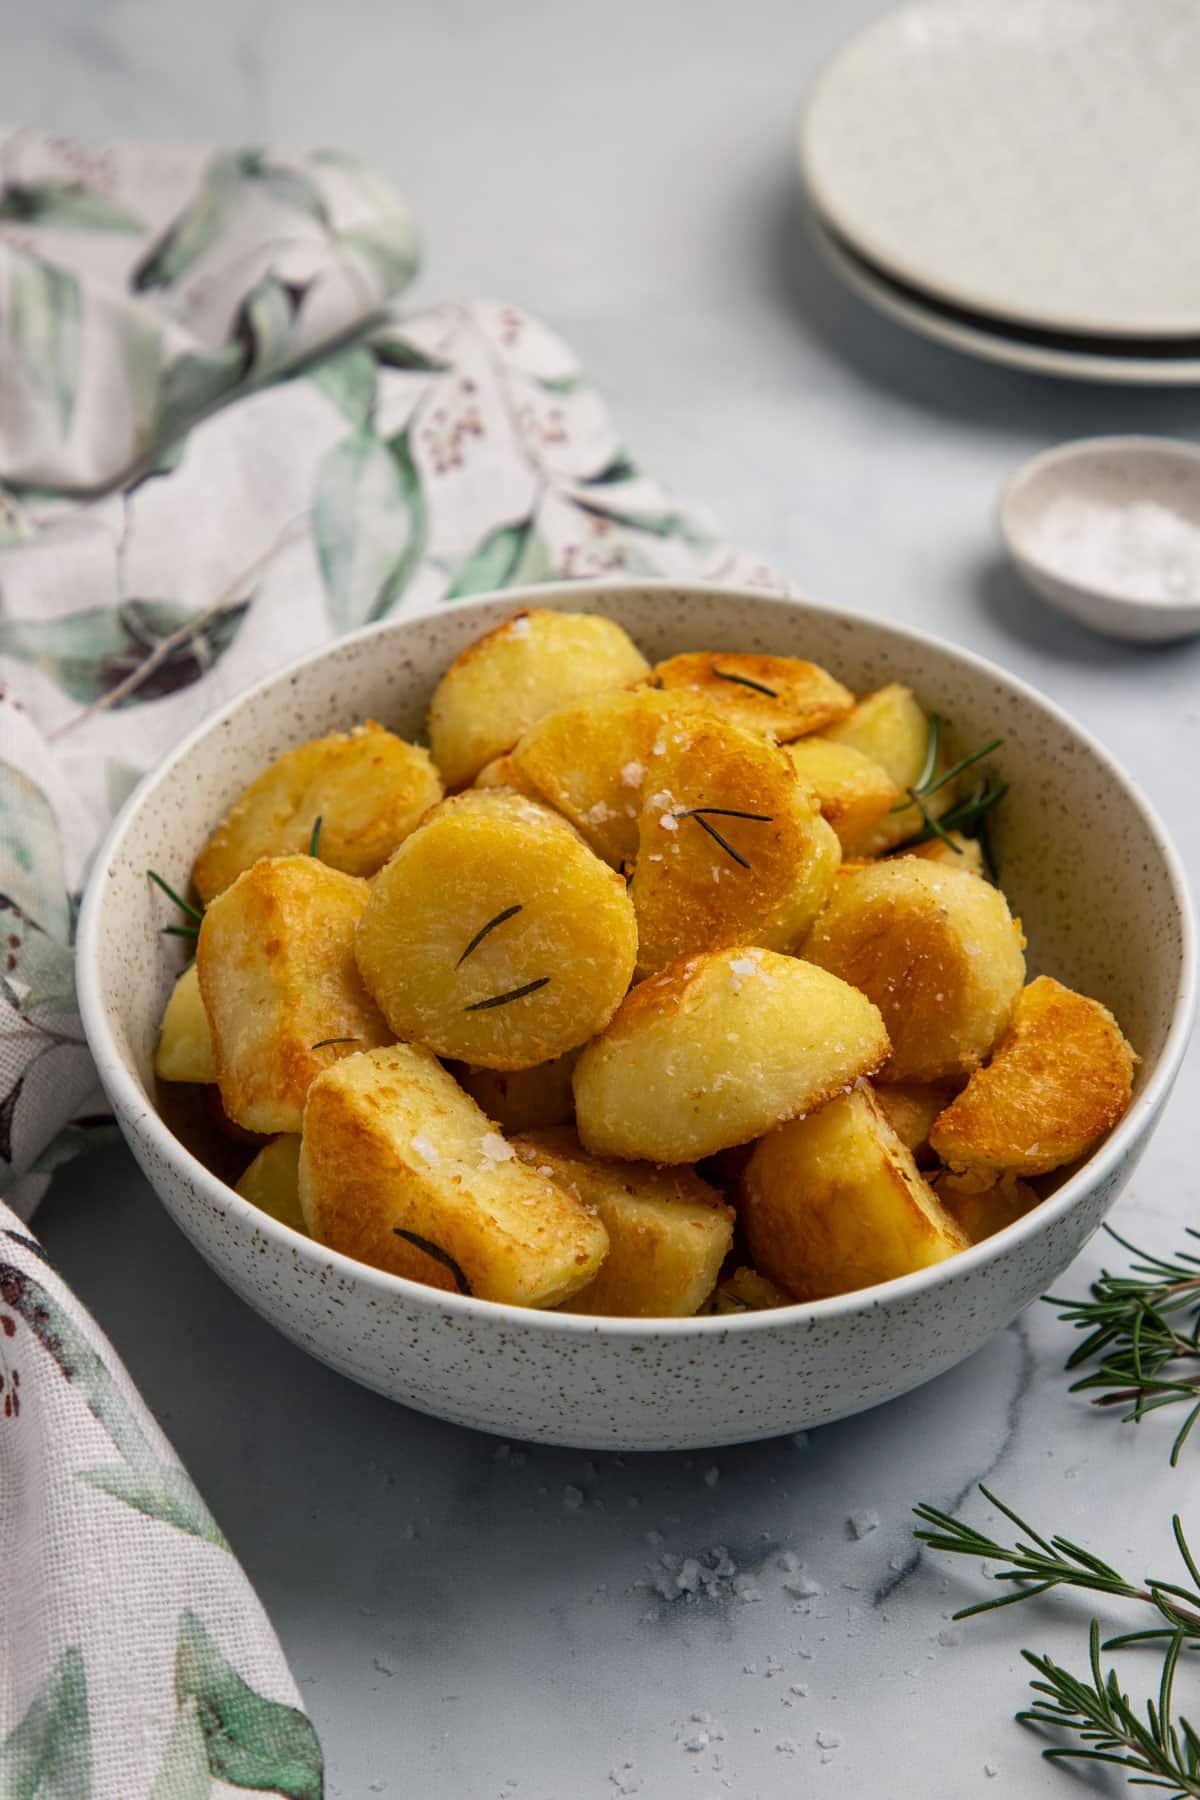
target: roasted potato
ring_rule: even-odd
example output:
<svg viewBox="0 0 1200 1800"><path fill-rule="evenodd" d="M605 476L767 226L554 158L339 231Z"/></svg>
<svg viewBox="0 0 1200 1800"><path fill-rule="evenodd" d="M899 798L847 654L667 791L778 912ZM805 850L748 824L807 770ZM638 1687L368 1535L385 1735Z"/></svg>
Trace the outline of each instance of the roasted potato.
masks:
<svg viewBox="0 0 1200 1800"><path fill-rule="evenodd" d="M429 1051L414 1044L347 1057L315 1082L309 1092L300 1160L300 1196L307 1228L319 1242L368 1264L434 1286L518 1305L549 1307L558 1305L595 1279L608 1249L607 1232L595 1213L569 1190L529 1167Z"/></svg>
<svg viewBox="0 0 1200 1800"><path fill-rule="evenodd" d="M597 1214L608 1233L609 1252L595 1280L561 1305L560 1310L611 1316L682 1317L696 1313L712 1291L732 1240L734 1210L692 1170L610 1160L585 1153L570 1127L515 1137L513 1147L528 1164L574 1194Z"/></svg>
<svg viewBox="0 0 1200 1800"><path fill-rule="evenodd" d="M989 880L981 843L977 839L969 838L957 831L950 831L945 835L952 841L934 837L919 845L896 853L897 855L914 856L926 861L967 872Z"/></svg>
<svg viewBox="0 0 1200 1800"><path fill-rule="evenodd" d="M580 1051L576 1048L551 1061L522 1070L506 1071L478 1067L462 1063L454 1063L450 1071L486 1114L506 1132L526 1132L569 1124L574 1116L572 1076Z"/></svg>
<svg viewBox="0 0 1200 1800"><path fill-rule="evenodd" d="M1028 985L1017 999L1008 1030L987 1066L974 1072L963 1091L936 1120L929 1140L938 1157L954 1170L1038 1176L1079 1158L1122 1117L1130 1102L1135 1055L1108 1009L1043 975Z"/></svg>
<svg viewBox="0 0 1200 1800"><path fill-rule="evenodd" d="M274 1139L263 1148L245 1170L235 1185L240 1195L280 1222L307 1236L307 1230L299 1200L299 1162L301 1139L298 1134L285 1134Z"/></svg>
<svg viewBox="0 0 1200 1800"><path fill-rule="evenodd" d="M657 664L653 676L664 690L686 690L697 694L736 724L786 742L846 718L854 704L854 695L820 666L795 658L731 652L681 654Z"/></svg>
<svg viewBox="0 0 1200 1800"><path fill-rule="evenodd" d="M829 741L856 749L880 765L901 794L917 783L923 769L930 738L930 720L909 688L895 682L871 694L858 703L845 719L829 727L823 734ZM895 847L921 830L925 820L915 805L886 815L847 848L860 855L873 856ZM957 795L952 781L926 800L927 809L937 818L950 807ZM944 754L938 761L941 771L947 766Z"/></svg>
<svg viewBox="0 0 1200 1800"><path fill-rule="evenodd" d="M844 850L862 841L871 829L883 820L900 797L900 791L881 765L848 744L835 743L821 736L811 736L785 746L785 752L799 778L809 790L823 817L835 832Z"/></svg>
<svg viewBox="0 0 1200 1800"><path fill-rule="evenodd" d="M684 692L669 694L647 686L586 696L541 718L520 740L508 759L519 779L511 784L533 792L571 821L601 858L617 869L634 860L638 843L638 818L646 785L657 756L666 743L666 726L685 715L706 710L697 696Z"/></svg>
<svg viewBox="0 0 1200 1800"><path fill-rule="evenodd" d="M740 1265L719 1282L708 1302L701 1310L709 1315L729 1315L751 1311L771 1309L794 1304L791 1296L748 1265Z"/></svg>
<svg viewBox="0 0 1200 1800"><path fill-rule="evenodd" d="M196 958L200 990L211 1030L220 1095L226 1112L239 1125L254 1132L298 1132L309 1083L332 1062L354 1051L388 1042L392 1034L363 986L353 954L355 929L369 898L368 884L303 855L258 861L208 905L199 934Z"/></svg>
<svg viewBox="0 0 1200 1800"><path fill-rule="evenodd" d="M155 1074L160 1080L176 1082L213 1083L217 1077L211 1034L200 991L197 967L193 961L182 973L175 984L163 1014L154 1063Z"/></svg>
<svg viewBox="0 0 1200 1800"><path fill-rule="evenodd" d="M933 1182L938 1198L973 1245L1005 1228L1039 1204L1039 1197L1035 1190L1015 1175L1005 1174L980 1186L970 1177L943 1171Z"/></svg>
<svg viewBox="0 0 1200 1800"><path fill-rule="evenodd" d="M466 790L437 807L376 877L355 941L362 977L397 1036L426 1044L439 1053L491 1069L522 1069L546 1062L579 1045L609 1020L628 986L636 955L636 922L625 882L596 857L561 816L507 789Z"/></svg>
<svg viewBox="0 0 1200 1800"><path fill-rule="evenodd" d="M934 1121L953 1099L957 1090L952 1083L906 1082L889 1083L877 1082L873 1084L876 1100L888 1121L920 1166L936 1161L929 1147L929 1135Z"/></svg>
<svg viewBox="0 0 1200 1800"><path fill-rule="evenodd" d="M874 1071L888 1055L888 1039L878 1009L852 987L807 963L755 947L740 947L683 958L630 991L607 1028L584 1048L574 1075L577 1126L583 1145L594 1153L669 1163L694 1162L727 1147L752 1140L787 1119L820 1105L860 1076Z"/></svg>
<svg viewBox="0 0 1200 1800"><path fill-rule="evenodd" d="M884 1282L936 1263L966 1247L967 1238L940 1203L864 1082L813 1113L785 1124L760 1141L742 1178L738 1212L756 1268L798 1300L812 1300Z"/></svg>
<svg viewBox="0 0 1200 1800"><path fill-rule="evenodd" d="M223 819L196 860L192 880L204 902L211 900L259 857L298 854L310 846L318 819L317 853L321 861L343 872L367 877L379 869L428 808L441 798L441 785L429 754L369 721L349 733L335 732L285 751L250 784Z"/></svg>
<svg viewBox="0 0 1200 1800"><path fill-rule="evenodd" d="M511 753L506 753L484 765L475 777L472 786L476 788L506 787L535 799L541 798L534 788L524 781L518 770Z"/></svg>
<svg viewBox="0 0 1200 1800"><path fill-rule="evenodd" d="M832 899L804 944L804 956L864 992L879 1006L891 1038L892 1053L881 1078L886 1081L936 1081L969 1073L985 1058L1005 1028L1024 979L1023 938L1000 891L972 875L915 858L901 857L858 870L838 882Z"/></svg>
<svg viewBox="0 0 1200 1800"><path fill-rule="evenodd" d="M630 892L637 915L639 979L653 973L681 955L739 944L789 950L804 936L828 896L840 859L839 843L793 770L784 751L762 736L706 710L675 719L668 725L662 749L655 759L638 824L638 846Z"/></svg>
<svg viewBox="0 0 1200 1800"><path fill-rule="evenodd" d="M434 759L448 788L457 788L471 781L485 764L509 751L539 718L577 696L632 684L649 675L649 665L619 624L599 615L529 609L519 612L463 650L442 676L431 700L428 729Z"/></svg>

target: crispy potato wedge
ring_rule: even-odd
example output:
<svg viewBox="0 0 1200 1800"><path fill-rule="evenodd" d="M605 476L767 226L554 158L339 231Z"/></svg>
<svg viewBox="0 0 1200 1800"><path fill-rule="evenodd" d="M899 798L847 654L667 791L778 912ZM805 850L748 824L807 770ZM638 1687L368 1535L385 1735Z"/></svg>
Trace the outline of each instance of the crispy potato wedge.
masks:
<svg viewBox="0 0 1200 1800"><path fill-rule="evenodd" d="M910 857L901 857L861 869L838 882L833 897L805 943L804 956L864 992L879 1006L891 1038L892 1054L881 1078L886 1081L935 1081L969 1073L987 1056L1006 1026L1024 978L1023 938L1000 891L970 874Z"/></svg>
<svg viewBox="0 0 1200 1800"><path fill-rule="evenodd" d="M1012 1224L1039 1203L1039 1196L1033 1188L1012 1173L1001 1176L980 1187L972 1178L944 1171L932 1182L938 1197L972 1244L980 1242Z"/></svg>
<svg viewBox="0 0 1200 1800"><path fill-rule="evenodd" d="M441 1288L522 1306L555 1307L595 1279L608 1249L607 1231L596 1215L574 1193L529 1167L429 1051L412 1044L347 1057L312 1085L306 1109L300 1163L300 1198L308 1229L318 1241L370 1265Z"/></svg>
<svg viewBox="0 0 1200 1800"><path fill-rule="evenodd" d="M930 1150L929 1135L934 1121L950 1103L958 1090L953 1083L923 1083L906 1081L891 1083L877 1082L873 1084L875 1097L889 1123L920 1165L937 1161Z"/></svg>
<svg viewBox="0 0 1200 1800"><path fill-rule="evenodd" d="M486 788L505 787L534 799L540 798L534 788L522 778L510 752L491 761L479 771L471 785L476 788Z"/></svg>
<svg viewBox="0 0 1200 1800"><path fill-rule="evenodd" d="M572 822L600 857L616 869L635 859L638 842L638 819L650 771L666 739L665 726L687 714L708 710L695 695L684 692L669 694L644 686L586 696L543 717L521 738L509 759L521 778L516 784L534 793Z"/></svg>
<svg viewBox="0 0 1200 1800"><path fill-rule="evenodd" d="M784 750L799 778L809 790L823 817L835 832L844 851L859 842L887 815L900 796L900 791L881 765L850 745L837 743L820 736L811 736L786 745Z"/></svg>
<svg viewBox="0 0 1200 1800"><path fill-rule="evenodd" d="M639 979L653 973L683 954L753 943L776 950L790 949L803 937L827 899L840 859L839 843L778 745L707 710L673 720L654 764L638 824L638 848L630 892L637 915Z"/></svg>
<svg viewBox="0 0 1200 1800"><path fill-rule="evenodd" d="M457 788L471 781L485 764L509 751L539 718L577 696L629 685L648 676L649 665L618 623L598 615L527 609L516 614L463 650L445 672L431 699L428 727L433 756L448 788Z"/></svg>
<svg viewBox="0 0 1200 1800"><path fill-rule="evenodd" d="M856 749L880 765L901 794L916 783L922 771L929 742L930 721L911 689L894 682L861 699L845 719L831 726L823 734L829 741ZM875 856L897 846L921 830L925 820L915 805L886 815L847 848L862 856ZM947 810L957 796L952 781L925 802L935 818ZM944 753L939 759L940 769L948 766Z"/></svg>
<svg viewBox="0 0 1200 1800"><path fill-rule="evenodd" d="M527 1132L569 1124L574 1119L573 1073L580 1049L575 1048L548 1062L523 1070L505 1071L454 1063L451 1070L458 1082L488 1116L506 1132Z"/></svg>
<svg viewBox="0 0 1200 1800"><path fill-rule="evenodd" d="M266 1133L299 1132L307 1086L330 1063L356 1050L389 1042L392 1035L363 985L353 956L354 933L371 891L364 880L341 873L307 855L259 860L209 904L199 934L196 959L200 991L211 1029L220 1095L226 1112L241 1128Z"/></svg>
<svg viewBox="0 0 1200 1800"><path fill-rule="evenodd" d="M738 1211L755 1266L797 1300L817 1299L887 1281L939 1262L966 1247L967 1239L920 1174L911 1155L888 1122L867 1084L862 1084L827 1105L772 1132L758 1145L743 1176Z"/></svg>
<svg viewBox="0 0 1200 1800"><path fill-rule="evenodd" d="M341 871L362 876L374 874L443 792L429 753L369 721L349 733L335 732L285 751L250 784L223 819L196 860L192 881L204 902L211 900L259 857L297 854L309 848L319 818L318 853L320 860Z"/></svg>
<svg viewBox="0 0 1200 1800"><path fill-rule="evenodd" d="M794 1304L791 1296L750 1266L740 1265L719 1282L708 1302L701 1310L709 1315L730 1315L751 1311L771 1309Z"/></svg>
<svg viewBox="0 0 1200 1800"><path fill-rule="evenodd" d="M193 961L182 973L175 984L163 1014L154 1063L155 1074L160 1080L206 1084L216 1082L217 1074L211 1034L200 991L197 967Z"/></svg>
<svg viewBox="0 0 1200 1800"><path fill-rule="evenodd" d="M528 1069L573 1049L606 1024L627 988L636 958L636 921L625 884L558 814L506 789L471 789L444 802L427 817L376 878L356 937L356 952L363 979L397 1036L427 1044L439 1053L490 1069Z"/></svg>
<svg viewBox="0 0 1200 1800"><path fill-rule="evenodd" d="M940 1159L954 1170L1036 1176L1082 1157L1124 1114L1130 1102L1135 1055L1109 1010L1045 975L1028 984L1017 999L1008 1030L987 1066L975 1072L962 1092L934 1123L930 1142Z"/></svg>
<svg viewBox="0 0 1200 1800"><path fill-rule="evenodd" d="M245 1170L235 1185L239 1194L278 1221L307 1236L307 1229L299 1201L299 1161L301 1142L300 1134L285 1134L274 1139L263 1148Z"/></svg>
<svg viewBox="0 0 1200 1800"><path fill-rule="evenodd" d="M977 839L969 838L957 831L950 831L947 835L952 841L953 847L942 839L932 838L917 846L896 853L897 855L914 856L929 862L971 873L985 880L989 879L981 844Z"/></svg>
<svg viewBox="0 0 1200 1800"><path fill-rule="evenodd" d="M732 721L745 728L766 733L779 741L788 741L821 729L847 716L854 704L854 695L822 667L800 659L753 653L686 653L657 664L653 675L664 690L686 690L697 694Z"/></svg>
<svg viewBox="0 0 1200 1800"><path fill-rule="evenodd" d="M811 1110L881 1064L888 1054L887 1034L877 1008L855 989L809 964L755 947L739 947L683 958L631 990L607 1028L584 1048L574 1075L577 1125L584 1147L598 1154L669 1163L691 1163L732 1145L750 1141L797 1114Z"/></svg>
<svg viewBox="0 0 1200 1800"><path fill-rule="evenodd" d="M566 1127L526 1134L513 1140L514 1150L532 1167L573 1193L597 1214L608 1233L609 1252L596 1278L560 1306L560 1310L609 1316L681 1317L694 1315L711 1293L733 1238L734 1210L692 1170L610 1160L585 1153L574 1131Z"/></svg>

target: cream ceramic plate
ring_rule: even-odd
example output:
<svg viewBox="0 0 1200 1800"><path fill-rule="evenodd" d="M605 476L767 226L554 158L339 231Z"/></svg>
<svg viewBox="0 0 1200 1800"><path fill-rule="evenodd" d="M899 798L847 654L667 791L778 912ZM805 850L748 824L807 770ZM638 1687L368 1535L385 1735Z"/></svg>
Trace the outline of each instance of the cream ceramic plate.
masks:
<svg viewBox="0 0 1200 1800"><path fill-rule="evenodd" d="M1021 328L1008 327L946 304L940 304L889 278L858 255L812 216L809 221L812 235L829 264L862 298L921 335L983 359L1056 377L1128 385L1200 386L1200 338L1192 355L1162 353L1162 344L1143 344L1141 353L1103 352L1079 339L1069 348L1061 339L1056 343Z"/></svg>
<svg viewBox="0 0 1200 1800"><path fill-rule="evenodd" d="M801 128L801 157L806 181L820 214L848 244L890 276L956 305L1041 329L1127 338L1185 339L1200 336L1200 233L1194 228L1200 184L1200 6L1186 0L919 0L864 31L835 58L816 85Z"/></svg>

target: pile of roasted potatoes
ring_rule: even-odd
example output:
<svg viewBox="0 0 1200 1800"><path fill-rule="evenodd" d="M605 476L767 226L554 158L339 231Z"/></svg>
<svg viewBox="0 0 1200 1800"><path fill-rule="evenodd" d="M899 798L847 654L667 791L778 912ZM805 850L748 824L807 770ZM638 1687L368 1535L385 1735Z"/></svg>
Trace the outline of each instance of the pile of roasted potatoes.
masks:
<svg viewBox="0 0 1200 1800"><path fill-rule="evenodd" d="M431 698L427 750L369 721L289 749L254 780L215 828L194 864L195 959L179 979L164 1013L155 1069L161 1082L210 1085L212 1132L241 1147L239 1194L323 1245L397 1275L494 1301L589 1314L664 1317L781 1307L883 1282L935 1263L1009 1224L1039 1201L1031 1182L1082 1157L1128 1107L1135 1056L1106 1007L1043 975L1027 984L1022 930L988 864L982 828L997 786L977 784L985 751L953 754L941 723L897 683L859 699L828 671L800 659L734 652L682 654L652 667L617 623L603 617L533 609L518 613L455 658Z"/></svg>

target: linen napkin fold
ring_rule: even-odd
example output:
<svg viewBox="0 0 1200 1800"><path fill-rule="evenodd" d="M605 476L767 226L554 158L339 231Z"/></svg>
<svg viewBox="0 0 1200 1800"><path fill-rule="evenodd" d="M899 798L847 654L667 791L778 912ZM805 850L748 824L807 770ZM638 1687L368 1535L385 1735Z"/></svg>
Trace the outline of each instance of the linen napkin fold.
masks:
<svg viewBox="0 0 1200 1800"><path fill-rule="evenodd" d="M569 350L537 321L504 304L446 304L408 312L388 304L417 266L412 222L384 182L345 153L90 148L27 130L0 135L0 1185L17 1213L0 1203L0 1727L0 1800L203 1800L250 1789L311 1800L323 1793L320 1752L270 1628L229 1548L94 1324L48 1270L24 1226L54 1167L110 1129L75 1011L71 931L89 861L109 819L144 771L208 713L287 659L365 623L508 585L605 574L779 585L764 564L724 546L706 519L637 468Z"/></svg>

